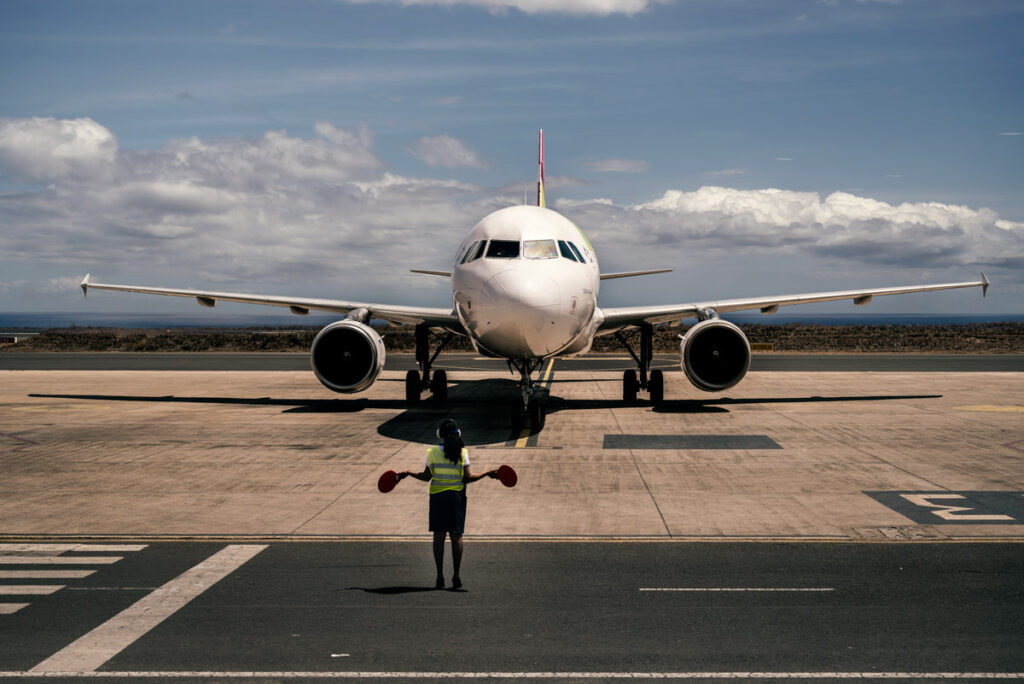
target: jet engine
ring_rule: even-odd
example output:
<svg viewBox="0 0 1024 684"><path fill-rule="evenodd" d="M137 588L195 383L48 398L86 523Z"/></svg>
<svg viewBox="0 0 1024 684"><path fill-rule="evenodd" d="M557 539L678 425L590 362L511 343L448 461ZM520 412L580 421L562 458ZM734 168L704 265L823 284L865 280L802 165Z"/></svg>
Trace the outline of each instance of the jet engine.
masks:
<svg viewBox="0 0 1024 684"><path fill-rule="evenodd" d="M329 325L322 329L313 341L310 352L312 369L320 382L333 391L341 393L353 393L365 390L373 384L382 370L387 355L380 335L367 325L355 320L343 320Z"/></svg>
<svg viewBox="0 0 1024 684"><path fill-rule="evenodd" d="M699 389L706 391L719 391L727 389L738 383L748 371L751 355L749 343L743 332L736 325L724 320L712 319L699 322L688 330L682 337L680 348L682 368L690 382Z"/></svg>

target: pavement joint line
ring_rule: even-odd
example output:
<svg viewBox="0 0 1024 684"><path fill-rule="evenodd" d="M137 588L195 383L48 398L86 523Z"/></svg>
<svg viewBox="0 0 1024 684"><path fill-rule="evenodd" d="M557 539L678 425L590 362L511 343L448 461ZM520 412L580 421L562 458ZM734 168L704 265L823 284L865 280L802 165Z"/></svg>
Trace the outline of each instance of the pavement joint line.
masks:
<svg viewBox="0 0 1024 684"><path fill-rule="evenodd" d="M800 543L869 544L947 544L1024 543L1024 535L986 536L951 536L946 538L892 539L885 538L871 539L843 535L823 536L695 536L629 536L607 535L546 536L516 535L478 535L466 534L465 540L480 543L698 543L704 544L729 543ZM133 535L129 538L155 543L315 543L430 542L432 538L427 535L231 535ZM112 535L101 539L115 539L118 535ZM29 559L26 564L37 563Z"/></svg>
<svg viewBox="0 0 1024 684"><path fill-rule="evenodd" d="M29 672L90 672L94 671L222 579L230 574L265 549L267 545L229 545L147 595L113 617L38 664Z"/></svg>
<svg viewBox="0 0 1024 684"><path fill-rule="evenodd" d="M789 672L626 672L622 671L600 672L545 671L473 672L387 671L97 671L39 672L0 671L0 678L109 678L118 679L159 678L196 679L200 678L235 679L424 679L438 680L461 679L527 679L550 680L585 679L609 680L614 679L665 679L688 680L714 679L735 680L830 680L834 679L901 680L933 680L1024 679L1024 672L879 672L875 671Z"/></svg>

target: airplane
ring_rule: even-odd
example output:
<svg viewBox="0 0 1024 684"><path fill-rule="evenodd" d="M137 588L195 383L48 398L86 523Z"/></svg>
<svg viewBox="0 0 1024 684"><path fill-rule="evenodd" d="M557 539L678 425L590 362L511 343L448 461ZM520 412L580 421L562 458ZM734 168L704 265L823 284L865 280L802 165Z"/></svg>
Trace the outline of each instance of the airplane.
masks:
<svg viewBox="0 0 1024 684"><path fill-rule="evenodd" d="M600 281L668 272L671 268L602 274L595 249L581 229L567 217L546 207L544 180L544 130L539 131L537 205L512 206L492 212L475 225L457 249L451 271L411 269L418 273L450 278L452 289L452 305L438 308L212 291L94 283L87 274L80 285L85 295L93 289L195 298L205 308L224 301L287 307L293 314L306 315L312 310L344 314L344 318L321 329L311 345L310 356L314 376L328 389L344 394L365 391L378 379L387 357L381 336L369 324L372 319L415 326L415 357L418 369L407 371L404 398L413 406L427 390L439 401L447 400L446 370L431 371L437 356L454 336L467 336L477 352L485 356L505 359L518 374L522 414L536 430L543 428L545 389L531 378L547 359L585 355L597 335L615 335L638 366L623 373L622 392L624 402L635 402L641 389L654 404L664 401L664 371L652 368L654 326L697 320L680 338L680 366L692 386L711 393L733 387L747 374L751 358L750 344L740 328L719 314L759 309L764 315L776 312L781 306L841 300L864 306L878 296L981 286L984 297L990 284L983 271L978 281L716 300L653 306L603 307L598 305ZM430 330L441 331L444 337L432 352L430 345ZM640 330L638 350L622 333Z"/></svg>

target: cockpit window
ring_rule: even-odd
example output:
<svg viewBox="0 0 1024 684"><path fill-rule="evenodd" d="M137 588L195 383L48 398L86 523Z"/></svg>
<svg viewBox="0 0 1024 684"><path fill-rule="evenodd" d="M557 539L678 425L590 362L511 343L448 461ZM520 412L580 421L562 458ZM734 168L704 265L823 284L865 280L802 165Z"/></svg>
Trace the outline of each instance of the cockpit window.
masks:
<svg viewBox="0 0 1024 684"><path fill-rule="evenodd" d="M523 252L525 258L538 260L558 258L559 254L554 240L550 239L544 240L527 240L523 242Z"/></svg>
<svg viewBox="0 0 1024 684"><path fill-rule="evenodd" d="M487 245L487 240L474 242L467 251L463 259L462 263L468 263L473 261L482 257Z"/></svg>
<svg viewBox="0 0 1024 684"><path fill-rule="evenodd" d="M495 240L491 240L486 253L487 258L518 258L519 254L519 241Z"/></svg>
<svg viewBox="0 0 1024 684"><path fill-rule="evenodd" d="M580 263L586 263L586 259L583 256L579 249L574 243L570 242L569 245L573 252L577 257Z"/></svg>
<svg viewBox="0 0 1024 684"><path fill-rule="evenodd" d="M566 242L562 240L559 240L558 243L559 250L562 256L568 260L576 262L577 258L573 253Z"/></svg>
<svg viewBox="0 0 1024 684"><path fill-rule="evenodd" d="M470 259L472 255L476 250L479 245L479 241L475 241L469 245L462 257L459 263L462 264L467 263Z"/></svg>

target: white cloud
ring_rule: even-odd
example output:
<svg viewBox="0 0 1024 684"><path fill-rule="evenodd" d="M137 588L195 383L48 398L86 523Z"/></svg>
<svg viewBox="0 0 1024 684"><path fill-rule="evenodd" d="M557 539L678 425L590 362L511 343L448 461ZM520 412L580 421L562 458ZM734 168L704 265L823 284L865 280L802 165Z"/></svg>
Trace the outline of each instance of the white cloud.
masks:
<svg viewBox="0 0 1024 684"><path fill-rule="evenodd" d="M605 173L644 173L649 170L650 163L643 160L621 159L612 159L597 160L586 164L586 168L592 172Z"/></svg>
<svg viewBox="0 0 1024 684"><path fill-rule="evenodd" d="M451 168L463 167L486 168L487 165L476 152L457 139L447 135L421 138L408 149L411 153L429 166Z"/></svg>
<svg viewBox="0 0 1024 684"><path fill-rule="evenodd" d="M6 301L28 307L91 272L98 279L183 287L198 287L437 305L446 298L445 283L405 273L409 267L448 268L453 252L470 227L491 211L521 200L524 187L532 199L533 182L491 190L457 181L388 173L374 152L369 129L344 130L322 122L308 138L274 130L257 139L183 140L153 150L121 150L105 162L105 174L68 173L44 186L0 194L0 226L17 226L17 230L0 230L0 264L32 264L33 272L67 276L47 283L28 282L23 268L0 287ZM571 200L551 195L556 187L576 186L576 198L586 186L573 178L548 178L549 202L581 226L608 261L629 255L625 267L647 264L672 266L716 259L741 263L744 258L793 258L807 264L843 264L898 269L901 276L914 269L936 268L943 279L953 267L985 268L995 283L1024 281L1024 224L1002 218L993 210L940 203L892 204L846 192L822 195L778 189L742 190L713 186L688 191L673 189L648 202L622 205L609 198ZM148 306L145 300L128 298L118 303L129 311ZM11 164L6 148L0 152L0 163Z"/></svg>
<svg viewBox="0 0 1024 684"><path fill-rule="evenodd" d="M1024 135L1024 132L1014 131L1010 131L1008 132L1002 132L1001 131L1000 136L1010 136L1015 137Z"/></svg>
<svg viewBox="0 0 1024 684"><path fill-rule="evenodd" d="M895 205L838 191L822 199L817 193L788 191L779 189L743 190L709 186L690 192L670 190L657 199L637 205L612 207L605 203L580 203L572 208L573 219L601 238L614 242L628 233L631 245L646 243L660 254L675 248L723 249L740 253L747 249L768 250L813 256L834 257L875 264L901 265L910 267L1001 266L1011 269L1024 268L1024 223L1002 220L995 211L940 203L907 203Z"/></svg>
<svg viewBox="0 0 1024 684"><path fill-rule="evenodd" d="M0 119L0 163L5 172L20 180L47 181L76 177L81 178L105 172L117 154L118 141L108 129L89 118L66 120L36 117L24 119Z"/></svg>
<svg viewBox="0 0 1024 684"><path fill-rule="evenodd" d="M431 5L449 7L460 5L478 7L497 13L513 9L529 14L541 14L554 13L581 16L591 15L606 16L613 14L632 15L646 10L658 0L346 0L351 3L358 4L373 2L394 3L406 6L417 5Z"/></svg>

